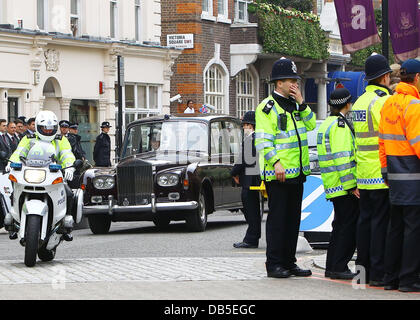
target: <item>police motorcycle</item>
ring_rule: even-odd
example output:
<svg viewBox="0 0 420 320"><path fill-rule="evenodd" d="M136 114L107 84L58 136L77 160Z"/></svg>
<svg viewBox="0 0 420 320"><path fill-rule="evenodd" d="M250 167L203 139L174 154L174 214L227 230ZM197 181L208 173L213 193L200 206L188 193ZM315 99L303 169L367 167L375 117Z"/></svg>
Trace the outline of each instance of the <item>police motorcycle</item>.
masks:
<svg viewBox="0 0 420 320"><path fill-rule="evenodd" d="M24 264L30 268L36 264L36 255L43 261L50 261L54 259L57 247L63 240L72 241L68 234L72 231L74 219L70 214L66 216L67 206L67 199L63 176L63 168L57 162L55 158L55 149L50 143L40 140L30 149L26 158L20 157L21 162L17 163L11 162L9 178L12 182L13 188L10 211L6 215L4 221L5 228L9 233L9 238L13 240L19 238L20 244L25 247ZM82 189L76 189L74 196L75 223L79 223L82 217L83 193ZM82 160L76 160L72 166L78 171L83 164ZM4 159L4 155L0 152L0 157Z"/></svg>

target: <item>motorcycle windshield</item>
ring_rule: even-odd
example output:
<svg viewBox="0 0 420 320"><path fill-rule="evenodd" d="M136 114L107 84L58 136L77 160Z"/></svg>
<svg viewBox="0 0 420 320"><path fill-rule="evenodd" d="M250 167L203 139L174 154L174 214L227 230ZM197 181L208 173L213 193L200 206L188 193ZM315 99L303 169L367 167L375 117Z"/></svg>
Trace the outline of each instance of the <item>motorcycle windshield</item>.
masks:
<svg viewBox="0 0 420 320"><path fill-rule="evenodd" d="M38 140L30 149L27 156L26 161L26 165L32 167L45 167L52 163L56 155L55 149L53 145L49 142L41 141Z"/></svg>

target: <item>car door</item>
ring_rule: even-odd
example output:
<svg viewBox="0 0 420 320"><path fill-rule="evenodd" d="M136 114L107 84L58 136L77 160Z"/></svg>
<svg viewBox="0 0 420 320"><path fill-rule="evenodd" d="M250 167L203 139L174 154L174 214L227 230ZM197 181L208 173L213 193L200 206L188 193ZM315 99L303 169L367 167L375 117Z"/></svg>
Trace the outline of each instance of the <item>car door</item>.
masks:
<svg viewBox="0 0 420 320"><path fill-rule="evenodd" d="M223 137L223 127L221 121L212 121L210 124L210 150L209 163L207 167L207 175L212 182L213 186L214 199L214 203L216 207L223 205L223 199L222 201L223 193L222 176L224 171L223 164L223 151L224 146Z"/></svg>
<svg viewBox="0 0 420 320"><path fill-rule="evenodd" d="M223 206L230 207L241 207L241 187L235 183L230 173L235 162L242 161L239 159L242 137L242 129L239 123L232 120L227 120L227 119L222 122L223 128L223 140L226 145L225 152L223 158L223 170L221 173L221 181L223 188Z"/></svg>

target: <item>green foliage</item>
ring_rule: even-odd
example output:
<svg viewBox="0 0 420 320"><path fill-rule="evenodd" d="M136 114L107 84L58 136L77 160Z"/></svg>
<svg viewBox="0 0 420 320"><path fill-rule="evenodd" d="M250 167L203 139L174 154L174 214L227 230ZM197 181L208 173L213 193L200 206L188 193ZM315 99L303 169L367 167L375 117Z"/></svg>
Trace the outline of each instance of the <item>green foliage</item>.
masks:
<svg viewBox="0 0 420 320"><path fill-rule="evenodd" d="M287 10L271 4L261 3L254 3L250 10L255 10L258 16L259 32L263 42L263 50L267 53L280 53L285 55L302 57L317 60L327 59L329 55L328 50L329 41L327 36L320 26L319 19L316 15L305 13L295 10Z"/></svg>
<svg viewBox="0 0 420 320"><path fill-rule="evenodd" d="M259 2L271 4L282 7L283 8L293 8L299 11L308 13L312 11L313 7L313 4L311 0L260 0Z"/></svg>

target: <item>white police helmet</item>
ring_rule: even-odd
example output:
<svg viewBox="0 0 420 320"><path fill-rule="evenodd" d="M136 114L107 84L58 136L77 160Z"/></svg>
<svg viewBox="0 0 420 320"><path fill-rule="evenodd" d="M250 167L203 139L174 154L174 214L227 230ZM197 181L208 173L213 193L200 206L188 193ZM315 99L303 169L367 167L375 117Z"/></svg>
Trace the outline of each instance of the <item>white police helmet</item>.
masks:
<svg viewBox="0 0 420 320"><path fill-rule="evenodd" d="M35 119L35 130L36 134L41 140L46 141L53 141L56 136L58 129L58 121L56 115L51 111L42 111L38 113Z"/></svg>

